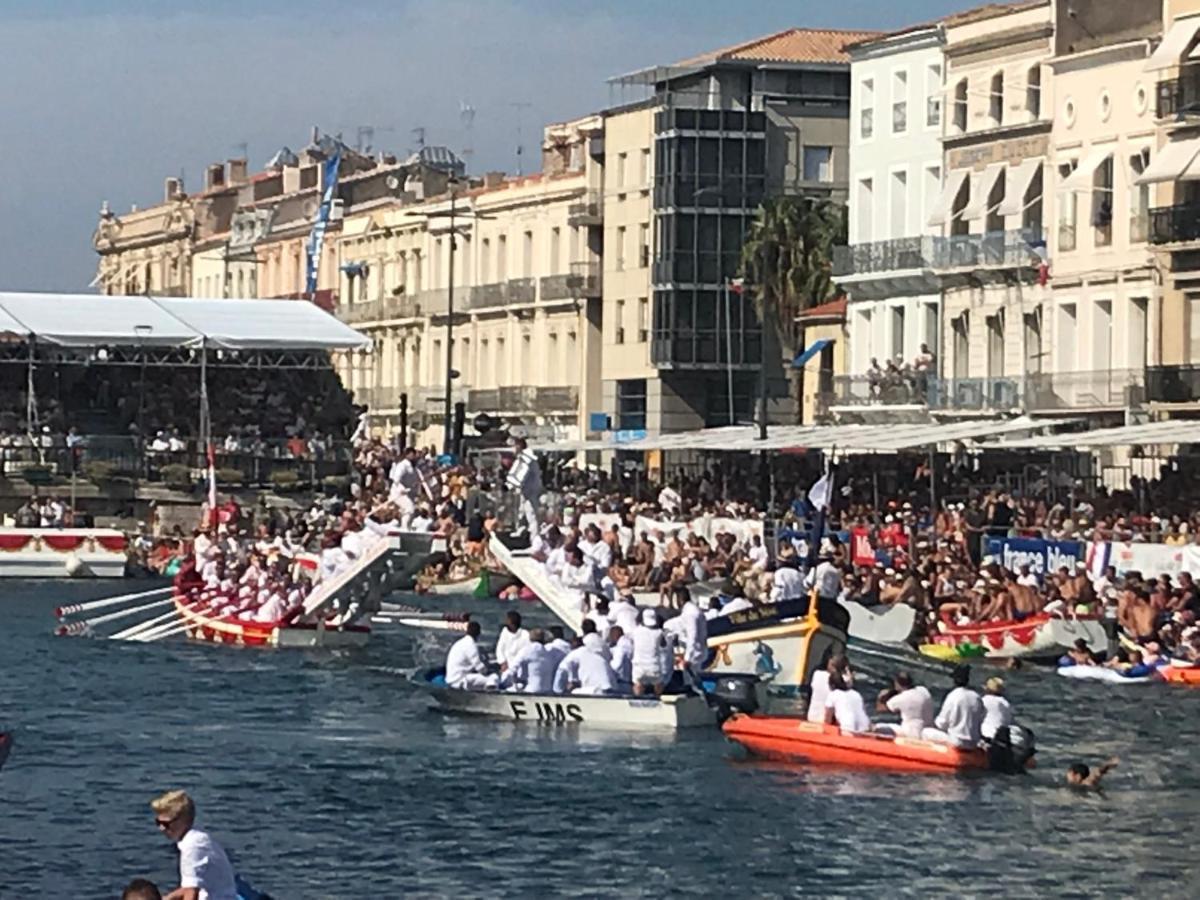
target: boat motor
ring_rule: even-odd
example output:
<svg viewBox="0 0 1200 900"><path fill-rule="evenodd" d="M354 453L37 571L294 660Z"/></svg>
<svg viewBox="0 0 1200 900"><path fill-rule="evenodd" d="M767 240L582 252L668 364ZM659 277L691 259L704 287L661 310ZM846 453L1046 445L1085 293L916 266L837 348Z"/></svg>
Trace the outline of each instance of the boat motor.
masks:
<svg viewBox="0 0 1200 900"><path fill-rule="evenodd" d="M710 680L706 677L704 685L710 699L719 709L719 720L723 722L736 712L749 714L758 711L758 677L745 675L717 675Z"/></svg>
<svg viewBox="0 0 1200 900"><path fill-rule="evenodd" d="M1006 774L1022 774L1036 752L1035 739L1033 730L1017 725L999 727L994 737L987 745L988 762L990 770Z"/></svg>

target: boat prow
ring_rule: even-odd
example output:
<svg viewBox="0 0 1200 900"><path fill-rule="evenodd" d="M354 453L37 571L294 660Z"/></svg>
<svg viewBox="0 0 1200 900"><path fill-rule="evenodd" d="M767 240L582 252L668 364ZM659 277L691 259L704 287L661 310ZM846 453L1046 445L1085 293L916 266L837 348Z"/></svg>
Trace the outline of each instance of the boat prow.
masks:
<svg viewBox="0 0 1200 900"><path fill-rule="evenodd" d="M198 610L183 598L176 596L175 605L189 638L209 643L230 644L239 646L299 648L319 647L340 648L363 646L370 637L370 628L360 625L329 627L323 619L312 623L280 621L272 622L259 622L241 619L233 616L214 616Z"/></svg>
<svg viewBox="0 0 1200 900"><path fill-rule="evenodd" d="M1073 646L1078 639L1083 639L1093 652L1106 651L1108 646L1108 637L1099 618L1091 617L1065 618L1045 612L1018 620L993 621L963 625L940 622L938 635L933 638L934 643L953 648L966 643L983 646L988 657L997 658L1021 657L1026 658L1056 658Z"/></svg>

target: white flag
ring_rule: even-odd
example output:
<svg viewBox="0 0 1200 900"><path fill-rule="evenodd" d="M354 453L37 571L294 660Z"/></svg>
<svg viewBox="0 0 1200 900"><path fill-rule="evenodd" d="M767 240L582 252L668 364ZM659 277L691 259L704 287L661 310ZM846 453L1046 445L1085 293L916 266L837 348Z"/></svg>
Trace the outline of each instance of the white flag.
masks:
<svg viewBox="0 0 1200 900"><path fill-rule="evenodd" d="M828 474L825 474L816 482L810 487L807 496L808 501L816 510L827 509L829 505L831 489L831 482Z"/></svg>

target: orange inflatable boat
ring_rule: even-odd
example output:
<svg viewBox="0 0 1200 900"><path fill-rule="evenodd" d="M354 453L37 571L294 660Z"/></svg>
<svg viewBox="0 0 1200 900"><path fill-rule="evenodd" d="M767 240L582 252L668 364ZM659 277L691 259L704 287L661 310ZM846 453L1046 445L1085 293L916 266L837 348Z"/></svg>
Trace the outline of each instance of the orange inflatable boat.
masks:
<svg viewBox="0 0 1200 900"><path fill-rule="evenodd" d="M983 749L966 750L939 743L904 737L893 738L874 734L843 734L837 726L810 722L795 717L736 715L723 724L724 734L754 755L773 759L912 772L947 772L989 769L988 755Z"/></svg>
<svg viewBox="0 0 1200 900"><path fill-rule="evenodd" d="M1156 670L1158 675L1168 682L1193 685L1200 685L1200 666L1176 666L1169 665L1160 667Z"/></svg>

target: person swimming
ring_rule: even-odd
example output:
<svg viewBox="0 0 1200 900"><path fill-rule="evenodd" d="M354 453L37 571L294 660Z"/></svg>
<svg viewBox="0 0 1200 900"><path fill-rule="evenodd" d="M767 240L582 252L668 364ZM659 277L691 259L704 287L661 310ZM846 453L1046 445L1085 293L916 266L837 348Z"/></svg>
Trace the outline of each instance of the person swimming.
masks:
<svg viewBox="0 0 1200 900"><path fill-rule="evenodd" d="M1118 766L1120 758L1113 757L1093 771L1087 764L1078 762L1072 764L1068 767L1066 775L1066 782L1069 787L1084 790L1098 790L1104 776L1110 771Z"/></svg>

